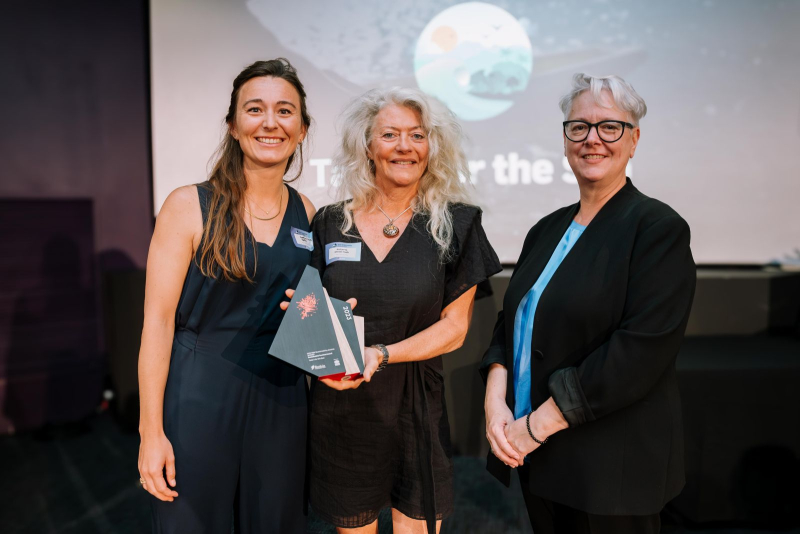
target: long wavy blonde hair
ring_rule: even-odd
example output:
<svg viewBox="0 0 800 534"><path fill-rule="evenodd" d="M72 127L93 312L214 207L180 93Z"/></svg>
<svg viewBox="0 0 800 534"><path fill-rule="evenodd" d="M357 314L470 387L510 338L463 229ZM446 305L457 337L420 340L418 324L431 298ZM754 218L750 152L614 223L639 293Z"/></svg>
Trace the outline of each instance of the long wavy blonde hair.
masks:
<svg viewBox="0 0 800 534"><path fill-rule="evenodd" d="M444 104L416 89L394 87L370 90L351 102L341 115L341 141L333 160L333 172L339 185L338 194L340 200L352 199L342 203L343 218L340 230L348 236L354 224L353 211L373 206L379 194L375 181L374 167L368 157L368 149L376 116L384 108L390 105L400 105L416 111L420 117L422 127L428 136L429 146L428 164L420 182L413 209L414 213L428 215L427 229L438 246L440 259L445 262L449 257L453 235L453 224L450 206L455 203L471 203L468 162L462 147L464 136L456 117Z"/></svg>

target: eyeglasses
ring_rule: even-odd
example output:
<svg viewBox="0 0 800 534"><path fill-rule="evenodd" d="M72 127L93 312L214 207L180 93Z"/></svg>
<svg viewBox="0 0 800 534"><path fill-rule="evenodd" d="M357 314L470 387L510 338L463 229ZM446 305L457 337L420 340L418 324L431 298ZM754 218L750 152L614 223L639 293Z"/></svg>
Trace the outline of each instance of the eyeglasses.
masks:
<svg viewBox="0 0 800 534"><path fill-rule="evenodd" d="M571 142L583 142L588 136L592 127L595 127L597 133L601 140L609 143L618 141L622 137L626 126L632 130L636 127L632 124L624 121L607 120L596 123L591 123L584 121L575 120L563 122L564 134Z"/></svg>

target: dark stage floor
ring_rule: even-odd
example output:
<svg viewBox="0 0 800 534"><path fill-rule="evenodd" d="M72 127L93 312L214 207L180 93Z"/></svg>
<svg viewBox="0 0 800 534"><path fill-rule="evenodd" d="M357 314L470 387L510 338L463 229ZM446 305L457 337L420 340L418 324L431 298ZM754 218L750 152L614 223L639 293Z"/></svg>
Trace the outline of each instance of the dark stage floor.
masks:
<svg viewBox="0 0 800 534"><path fill-rule="evenodd" d="M4 534L30 533L121 534L150 532L149 509L146 493L139 487L136 464L138 435L122 432L109 415L100 415L81 425L45 433L0 438L0 531ZM446 520L442 530L446 533L531 533L522 499L515 488L506 489L485 472L483 459L459 457L455 461L456 514ZM693 530L667 526L664 533L705 532L753 534L758 531L733 529ZM308 532L317 534L334 532L333 528L312 515ZM392 532L388 513L381 517L381 533Z"/></svg>

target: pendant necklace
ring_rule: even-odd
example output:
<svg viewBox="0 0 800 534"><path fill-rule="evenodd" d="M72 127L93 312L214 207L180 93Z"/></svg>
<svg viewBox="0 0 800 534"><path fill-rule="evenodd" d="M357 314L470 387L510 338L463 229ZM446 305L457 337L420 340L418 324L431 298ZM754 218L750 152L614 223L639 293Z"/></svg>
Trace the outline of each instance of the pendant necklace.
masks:
<svg viewBox="0 0 800 534"><path fill-rule="evenodd" d="M265 211L256 204L257 208L258 207L267 214L266 218L256 216L249 211L245 205L244 211L254 218L261 221L267 221L272 220L278 216L281 213L282 197L284 187L282 185L280 192L279 200L277 204L272 207L269 211ZM276 206L279 208L276 214L270 217L269 215Z"/></svg>
<svg viewBox="0 0 800 534"><path fill-rule="evenodd" d="M399 229L395 224L394 226L394 221L411 209L412 205L410 205L404 210L399 214L392 218L378 205L377 207L381 212L390 221L383 228L383 234L388 238L392 238L396 237L399 233Z"/></svg>

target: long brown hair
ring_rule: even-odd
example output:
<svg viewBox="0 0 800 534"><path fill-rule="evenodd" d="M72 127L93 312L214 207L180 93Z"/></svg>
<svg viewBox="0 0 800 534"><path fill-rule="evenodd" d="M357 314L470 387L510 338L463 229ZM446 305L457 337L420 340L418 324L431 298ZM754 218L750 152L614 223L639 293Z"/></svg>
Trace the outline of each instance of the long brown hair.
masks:
<svg viewBox="0 0 800 534"><path fill-rule="evenodd" d="M247 186L243 166L244 155L239 143L231 134L230 129L234 124L238 98L241 88L247 81L259 77L271 77L283 79L292 85L299 94L301 119L307 131L312 123L306 107L306 93L294 67L284 57L271 60L256 62L246 68L235 78L229 106L225 121L228 127L223 140L217 150L215 164L209 178L211 192L200 250L199 266L203 275L215 278L221 275L226 281L245 280L253 282L247 271L246 262L247 233L245 222L241 215ZM303 145L299 142L297 151L289 157L284 174L284 182L292 182L301 175L303 167ZM298 150L297 171L293 178L287 179L286 174L295 162ZM250 244L256 252L255 239L251 233Z"/></svg>

